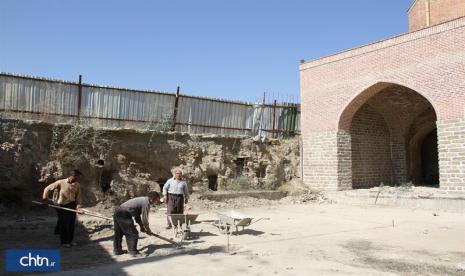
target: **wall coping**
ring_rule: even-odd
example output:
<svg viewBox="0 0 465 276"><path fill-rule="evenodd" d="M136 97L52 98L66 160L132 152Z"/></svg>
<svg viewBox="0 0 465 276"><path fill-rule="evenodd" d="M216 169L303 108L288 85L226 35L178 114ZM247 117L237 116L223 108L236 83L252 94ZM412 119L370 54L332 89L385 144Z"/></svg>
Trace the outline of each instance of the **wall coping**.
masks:
<svg viewBox="0 0 465 276"><path fill-rule="evenodd" d="M452 30L465 27L465 17L461 17L441 24L436 25L423 29L398 35L382 40L366 44L361 46L318 58L302 63L299 67L300 71L302 71L323 65L351 58L373 52L406 43Z"/></svg>

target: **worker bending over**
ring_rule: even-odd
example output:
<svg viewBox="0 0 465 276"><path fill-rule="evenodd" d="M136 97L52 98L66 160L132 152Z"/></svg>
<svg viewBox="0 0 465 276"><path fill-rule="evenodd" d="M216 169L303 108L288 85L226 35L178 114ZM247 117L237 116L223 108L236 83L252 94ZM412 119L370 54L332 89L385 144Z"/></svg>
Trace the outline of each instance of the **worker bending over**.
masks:
<svg viewBox="0 0 465 276"><path fill-rule="evenodd" d="M149 226L149 216L150 206L158 202L160 198L159 193L152 191L146 196L133 198L127 201L116 208L113 216L114 222L114 255L120 255L125 253L122 249L122 237L125 236L127 244L128 252L131 256L139 256L140 254L137 249L137 245L139 236L136 228L133 219L139 224L141 233L142 231L150 235L152 232Z"/></svg>

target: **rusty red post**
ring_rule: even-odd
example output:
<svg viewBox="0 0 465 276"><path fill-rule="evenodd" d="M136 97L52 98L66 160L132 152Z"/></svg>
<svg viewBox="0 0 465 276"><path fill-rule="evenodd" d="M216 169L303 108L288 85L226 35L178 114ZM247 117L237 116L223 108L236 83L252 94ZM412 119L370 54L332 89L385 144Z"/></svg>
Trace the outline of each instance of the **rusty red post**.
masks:
<svg viewBox="0 0 465 276"><path fill-rule="evenodd" d="M77 107L77 119L79 122L81 113L81 108L82 90L82 75L79 75L78 90Z"/></svg>
<svg viewBox="0 0 465 276"><path fill-rule="evenodd" d="M276 119L275 121L276 115L275 117L276 113L276 104L277 106L276 100L274 100L273 107L273 120L272 133L272 137L275 138L275 123Z"/></svg>
<svg viewBox="0 0 465 276"><path fill-rule="evenodd" d="M177 112L179 99L180 89L179 85L177 88L175 99L175 102L173 114L173 118L171 130L174 131L175 131L176 123Z"/></svg>

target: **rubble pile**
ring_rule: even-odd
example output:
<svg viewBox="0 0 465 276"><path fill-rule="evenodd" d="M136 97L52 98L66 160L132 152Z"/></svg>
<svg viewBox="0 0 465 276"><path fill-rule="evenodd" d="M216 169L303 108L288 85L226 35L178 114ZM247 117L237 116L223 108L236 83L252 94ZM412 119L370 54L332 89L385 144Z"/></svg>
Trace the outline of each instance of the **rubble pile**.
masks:
<svg viewBox="0 0 465 276"><path fill-rule="evenodd" d="M321 192L310 190L304 190L298 195L290 195L282 198L278 200L271 200L262 198L248 197L242 197L227 199L220 201L216 201L205 199L199 199L203 197L197 195L193 195L190 203L200 209L212 210L221 209L237 209L253 207L268 206L284 205L293 204L303 204L326 203L332 203L328 199L323 192Z"/></svg>

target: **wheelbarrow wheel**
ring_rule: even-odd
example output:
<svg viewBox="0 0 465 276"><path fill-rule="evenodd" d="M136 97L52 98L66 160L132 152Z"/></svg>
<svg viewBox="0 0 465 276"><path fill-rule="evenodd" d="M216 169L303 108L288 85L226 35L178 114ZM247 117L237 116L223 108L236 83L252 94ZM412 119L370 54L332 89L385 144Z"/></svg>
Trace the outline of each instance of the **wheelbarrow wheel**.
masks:
<svg viewBox="0 0 465 276"><path fill-rule="evenodd" d="M183 238L182 236L183 240L187 240L191 237L190 236L188 231L184 231L183 234Z"/></svg>

